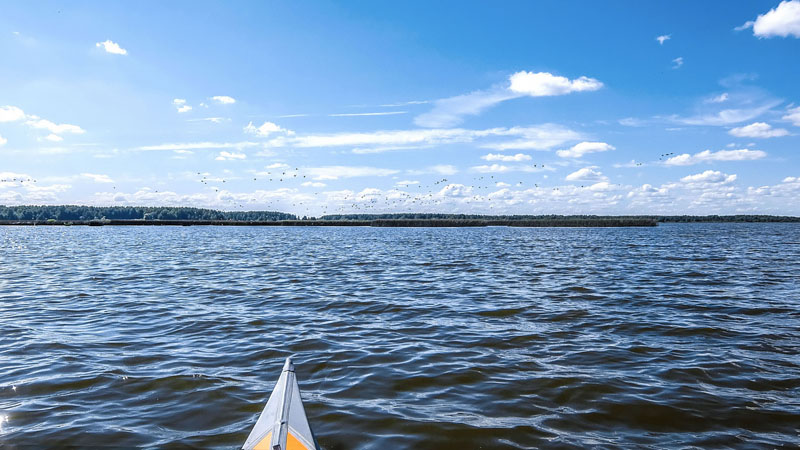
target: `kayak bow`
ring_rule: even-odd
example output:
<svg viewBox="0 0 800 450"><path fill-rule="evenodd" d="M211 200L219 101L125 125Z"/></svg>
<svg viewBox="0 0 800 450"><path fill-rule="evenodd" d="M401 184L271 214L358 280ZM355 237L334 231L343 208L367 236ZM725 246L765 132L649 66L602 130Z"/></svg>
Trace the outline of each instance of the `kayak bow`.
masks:
<svg viewBox="0 0 800 450"><path fill-rule="evenodd" d="M282 372L258 420L243 446L242 450L319 450L307 419L302 402L299 387L297 383L294 366L290 356L285 362Z"/></svg>

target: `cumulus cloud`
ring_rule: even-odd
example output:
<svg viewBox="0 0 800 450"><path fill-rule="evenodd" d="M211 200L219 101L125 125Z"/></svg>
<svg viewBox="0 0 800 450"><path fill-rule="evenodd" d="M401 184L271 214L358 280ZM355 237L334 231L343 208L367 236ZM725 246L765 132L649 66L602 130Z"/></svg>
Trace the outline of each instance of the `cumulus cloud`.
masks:
<svg viewBox="0 0 800 450"><path fill-rule="evenodd" d="M229 96L214 96L210 98L220 104L232 104L236 102L237 101L233 98Z"/></svg>
<svg viewBox="0 0 800 450"><path fill-rule="evenodd" d="M494 154L490 153L481 157L481 159L488 161L516 162L527 161L532 159L531 156L525 154L519 153L515 155Z"/></svg>
<svg viewBox="0 0 800 450"><path fill-rule="evenodd" d="M24 111L17 107L8 105L6 106L0 106L0 122L12 122L24 119L26 117Z"/></svg>
<svg viewBox="0 0 800 450"><path fill-rule="evenodd" d="M476 115L493 106L504 101L525 96L537 97L563 95L575 92L599 90L604 84L598 80L584 76L573 79L544 72L536 72L521 71L513 74L509 77L506 85L497 85L488 90L480 90L457 96L436 100L433 109L416 117L414 121L417 125L434 128L449 127L459 124L465 116Z"/></svg>
<svg viewBox="0 0 800 450"><path fill-rule="evenodd" d="M707 150L691 155L687 153L675 156L668 159L664 162L665 165L676 166L685 166L718 161L744 161L761 159L768 155L760 150L738 149L736 150L722 150L715 152Z"/></svg>
<svg viewBox="0 0 800 450"><path fill-rule="evenodd" d="M50 133L52 134L47 135L44 139L52 142L59 142L63 141L63 138L60 136Z"/></svg>
<svg viewBox="0 0 800 450"><path fill-rule="evenodd" d="M791 108L787 110L787 114L782 117L782 119L790 121L795 126L800 126L800 107L794 107L796 108Z"/></svg>
<svg viewBox="0 0 800 450"><path fill-rule="evenodd" d="M736 27L737 32L752 27L754 35L760 38L781 37L785 37L792 36L796 38L800 38L800 0L788 0L781 2L778 6L759 16L753 21L747 21L742 26Z"/></svg>
<svg viewBox="0 0 800 450"><path fill-rule="evenodd" d="M687 185L700 186L711 184L729 184L735 181L737 177L735 174L731 175L720 172L721 171L706 170L704 172L692 175L686 176L680 179L681 182L687 184Z"/></svg>
<svg viewBox="0 0 800 450"><path fill-rule="evenodd" d="M597 166L591 166L583 168L571 173L565 177L565 180L570 181L584 181L597 182L606 181L609 179L599 171Z"/></svg>
<svg viewBox="0 0 800 450"><path fill-rule="evenodd" d="M120 47L120 45L110 40L105 40L107 41L95 43L97 48L102 48L105 52L118 55L127 55L127 50Z"/></svg>
<svg viewBox="0 0 800 450"><path fill-rule="evenodd" d="M65 124L57 124L48 120L40 118L36 116L28 116L29 119L25 123L31 127L37 129L44 129L52 133L57 134L71 133L74 134L82 134L86 131L77 125Z"/></svg>
<svg viewBox="0 0 800 450"><path fill-rule="evenodd" d="M241 160L246 159L247 155L243 153L235 152L221 151L215 159L220 161L233 160Z"/></svg>
<svg viewBox="0 0 800 450"><path fill-rule="evenodd" d="M665 41L671 39L671 35L662 35L658 36L654 39L661 45L663 45Z"/></svg>
<svg viewBox="0 0 800 450"><path fill-rule="evenodd" d="M768 138L785 136L789 134L787 130L780 128L772 128L769 124L762 122L756 122L749 125L731 129L728 133L734 136L739 137L762 138Z"/></svg>
<svg viewBox="0 0 800 450"><path fill-rule="evenodd" d="M608 151L616 148L609 144L602 142L589 142L585 141L577 144L568 149L559 150L555 153L560 157L565 158L580 158L586 154L591 153Z"/></svg>
<svg viewBox="0 0 800 450"><path fill-rule="evenodd" d="M186 100L177 98L173 100L173 104L176 108L179 113L183 113L192 110L192 107L186 104Z"/></svg>
<svg viewBox="0 0 800 450"><path fill-rule="evenodd" d="M257 127L250 121L247 126L243 127L246 133L253 134L260 137L267 137L272 134L280 133L281 134L292 135L295 133L290 130L281 127L273 122L265 121L262 125Z"/></svg>
<svg viewBox="0 0 800 450"><path fill-rule="evenodd" d="M514 74L510 77L510 83L509 90L513 92L534 97L545 96L565 95L573 92L594 91L603 87L603 83L596 79L583 76L571 80L565 77L553 75L547 72L539 72L537 73L522 71Z"/></svg>

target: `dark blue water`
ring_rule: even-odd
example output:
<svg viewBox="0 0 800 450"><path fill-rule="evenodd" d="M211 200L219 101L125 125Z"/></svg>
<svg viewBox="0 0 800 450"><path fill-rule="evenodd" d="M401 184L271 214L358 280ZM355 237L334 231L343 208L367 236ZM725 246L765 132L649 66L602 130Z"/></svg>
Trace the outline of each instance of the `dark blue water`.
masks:
<svg viewBox="0 0 800 450"><path fill-rule="evenodd" d="M435 229L234 227L0 227L0 447L94 446L180 448L241 446L258 415L288 354L294 355L307 413L321 445L327 449L448 448L721 447L744 448L796 446L800 441L800 227L796 224L682 224L636 229L482 228Z"/></svg>

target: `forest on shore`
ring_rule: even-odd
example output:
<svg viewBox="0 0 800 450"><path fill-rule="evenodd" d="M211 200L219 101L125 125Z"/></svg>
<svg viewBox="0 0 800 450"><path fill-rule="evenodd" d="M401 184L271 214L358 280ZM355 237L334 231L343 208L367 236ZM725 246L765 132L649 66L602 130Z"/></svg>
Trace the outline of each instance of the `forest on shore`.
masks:
<svg viewBox="0 0 800 450"><path fill-rule="evenodd" d="M299 217L293 214L275 211L225 211L188 207L156 207L122 206L101 207L72 205L42 205L4 206L0 205L0 222L45 222L49 221L64 222L114 221L149 221L240 222L310 221L319 222L327 221L350 222L393 221L397 223L418 223L422 221L465 223L488 222L495 224L504 224L514 222L530 222L573 223L606 221L627 222L653 221L662 223L677 222L683 223L694 222L800 222L800 217L790 216L756 215L706 215L702 216L688 215L625 215L617 216L595 215L488 215L415 213L326 215L319 217Z"/></svg>

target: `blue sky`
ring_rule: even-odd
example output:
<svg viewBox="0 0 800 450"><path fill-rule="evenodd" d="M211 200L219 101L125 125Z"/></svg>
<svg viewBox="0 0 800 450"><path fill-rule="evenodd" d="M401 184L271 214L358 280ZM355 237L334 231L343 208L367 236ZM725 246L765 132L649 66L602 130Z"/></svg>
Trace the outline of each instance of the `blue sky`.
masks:
<svg viewBox="0 0 800 450"><path fill-rule="evenodd" d="M458 2L135 2L6 2L0 10L0 204L181 205L236 210L273 209L300 214L414 212L548 214L800 214L800 0L735 2L507 2L500 5Z"/></svg>

